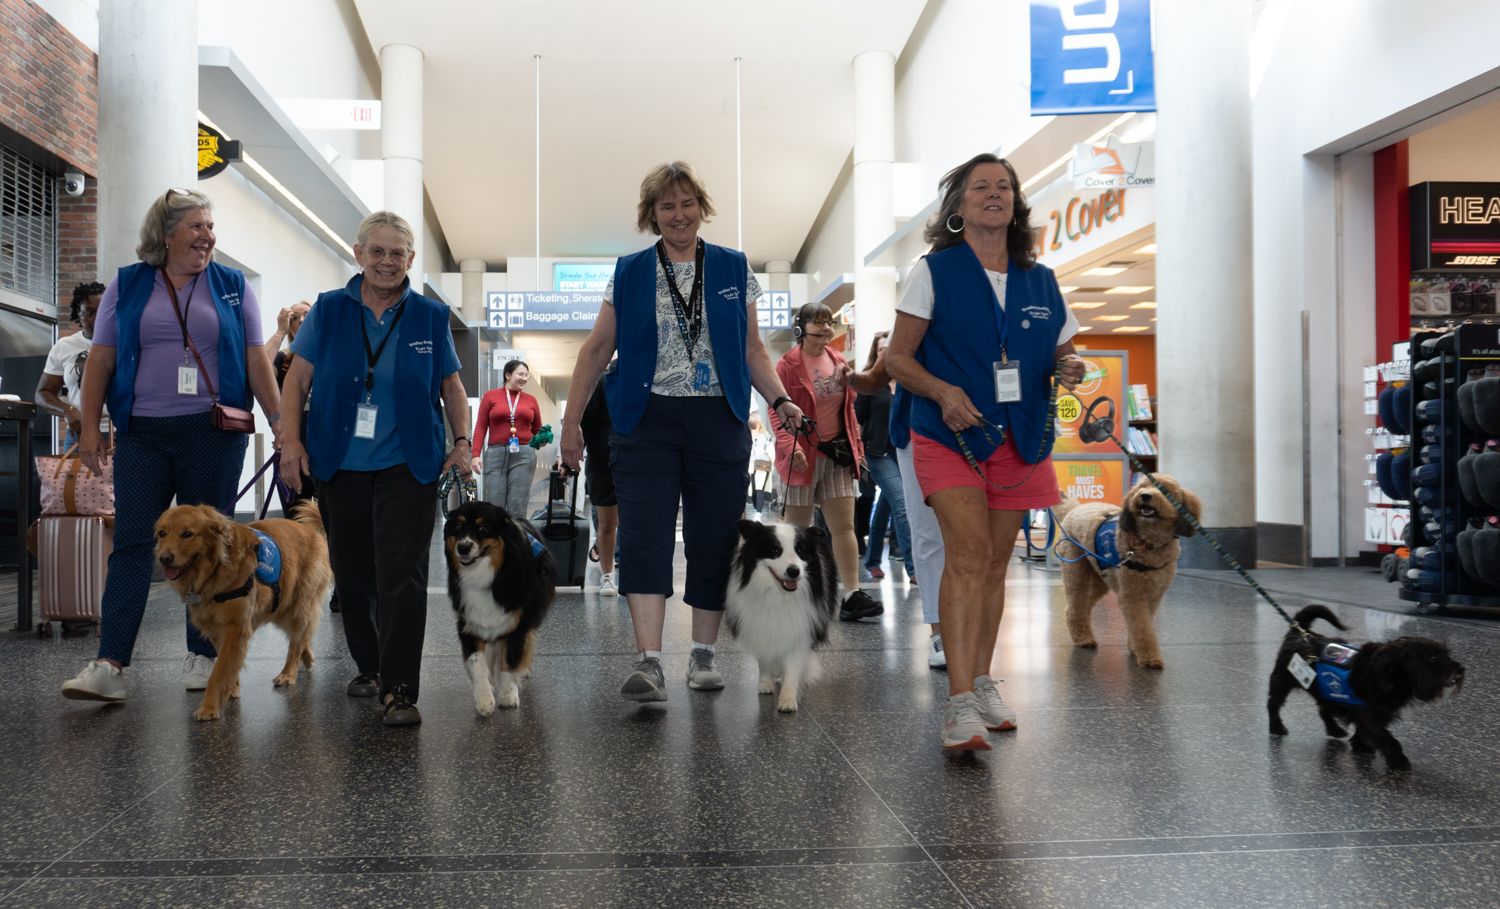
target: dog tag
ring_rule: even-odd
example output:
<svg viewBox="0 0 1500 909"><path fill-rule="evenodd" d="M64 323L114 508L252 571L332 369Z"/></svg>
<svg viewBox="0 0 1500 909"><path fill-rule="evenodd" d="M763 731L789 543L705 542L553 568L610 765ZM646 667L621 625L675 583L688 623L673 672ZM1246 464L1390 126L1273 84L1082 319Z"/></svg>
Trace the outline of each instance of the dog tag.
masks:
<svg viewBox="0 0 1500 909"><path fill-rule="evenodd" d="M1292 674L1301 686L1305 689L1309 688L1316 678L1317 673L1301 654L1293 654L1287 666L1288 671Z"/></svg>
<svg viewBox="0 0 1500 909"><path fill-rule="evenodd" d="M1019 361L994 361L994 368L996 403L1016 403L1022 401L1022 393Z"/></svg>
<svg viewBox="0 0 1500 909"><path fill-rule="evenodd" d="M511 453L519 453L521 449L521 444L517 436L513 435L509 438L508 445L508 451Z"/></svg>
<svg viewBox="0 0 1500 909"><path fill-rule="evenodd" d="M197 387L198 374L195 367L187 366L180 366L178 372L178 381L177 392L181 395L194 396L198 394Z"/></svg>
<svg viewBox="0 0 1500 909"><path fill-rule="evenodd" d="M699 361L695 366L693 387L696 392L705 392L709 391L712 374L711 369L707 361Z"/></svg>
<svg viewBox="0 0 1500 909"><path fill-rule="evenodd" d="M374 439L375 433L378 405L360 404L357 407L356 424L354 437L361 439Z"/></svg>

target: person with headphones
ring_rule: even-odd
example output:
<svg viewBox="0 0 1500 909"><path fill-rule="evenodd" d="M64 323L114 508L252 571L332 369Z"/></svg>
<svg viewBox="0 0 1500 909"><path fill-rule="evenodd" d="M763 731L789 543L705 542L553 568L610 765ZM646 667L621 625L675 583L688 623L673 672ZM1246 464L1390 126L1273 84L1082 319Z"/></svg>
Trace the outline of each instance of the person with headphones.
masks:
<svg viewBox="0 0 1500 909"><path fill-rule="evenodd" d="M858 544L854 528L856 485L864 453L854 406L857 393L878 393L881 383L871 372L855 373L839 351L829 346L834 337L832 312L821 303L808 303L798 311L792 332L799 343L779 360L775 369L793 402L806 414L816 414L812 432L792 434L784 424L776 428L776 469L788 487L786 520L804 526L811 526L815 506L820 506L830 533L833 552L844 589L839 618L845 621L858 621L883 614L883 604L859 588Z"/></svg>
<svg viewBox="0 0 1500 909"><path fill-rule="evenodd" d="M1012 165L992 154L980 154L946 174L941 184L940 209L924 233L932 249L912 270L905 283L887 356L889 371L913 396L910 423L914 467L922 496L936 513L945 552L938 602L950 690L942 721L941 744L953 750L990 750L986 730L1014 729L1017 714L1003 702L991 673L1004 604L1006 572L1028 510L1055 505L1062 500L1049 454L1055 437L1054 380L1072 390L1085 372L1071 340L1079 328L1051 270L1036 263L1030 213Z"/></svg>

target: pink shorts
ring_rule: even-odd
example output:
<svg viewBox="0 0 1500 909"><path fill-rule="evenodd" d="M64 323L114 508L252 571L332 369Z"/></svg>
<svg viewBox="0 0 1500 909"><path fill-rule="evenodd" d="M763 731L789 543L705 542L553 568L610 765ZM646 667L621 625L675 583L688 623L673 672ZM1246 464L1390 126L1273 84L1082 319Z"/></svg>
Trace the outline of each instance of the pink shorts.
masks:
<svg viewBox="0 0 1500 909"><path fill-rule="evenodd" d="M949 488L966 486L984 490L990 510L1021 510L1045 508L1059 504L1062 499L1051 457L1047 457L1034 466L1025 462L1017 450L1013 438L1008 435L1005 444L995 450L988 460L979 464L986 476L982 479L963 454L914 431L912 437L914 470L925 501L935 492ZM995 486L1015 487L1002 490Z"/></svg>

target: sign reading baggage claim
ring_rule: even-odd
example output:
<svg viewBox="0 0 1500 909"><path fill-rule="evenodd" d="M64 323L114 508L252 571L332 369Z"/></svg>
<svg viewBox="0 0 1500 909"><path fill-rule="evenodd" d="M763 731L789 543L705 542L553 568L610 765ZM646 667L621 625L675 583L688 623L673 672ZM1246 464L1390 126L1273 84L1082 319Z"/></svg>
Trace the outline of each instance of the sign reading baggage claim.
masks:
<svg viewBox="0 0 1500 909"><path fill-rule="evenodd" d="M531 330L592 330L603 302L603 290L593 292L489 292L486 296L488 327L492 329Z"/></svg>

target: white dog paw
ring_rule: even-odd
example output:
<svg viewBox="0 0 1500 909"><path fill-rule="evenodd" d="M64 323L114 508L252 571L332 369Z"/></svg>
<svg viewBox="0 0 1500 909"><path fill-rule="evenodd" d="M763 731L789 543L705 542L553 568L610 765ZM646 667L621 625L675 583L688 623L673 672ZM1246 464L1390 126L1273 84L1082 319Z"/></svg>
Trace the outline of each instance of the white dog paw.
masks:
<svg viewBox="0 0 1500 909"><path fill-rule="evenodd" d="M798 702L793 698L781 698L778 703L778 711L783 712L791 713L798 711Z"/></svg>
<svg viewBox="0 0 1500 909"><path fill-rule="evenodd" d="M758 688L758 694L773 694L775 691L775 685L774 680L762 678L759 683Z"/></svg>
<svg viewBox="0 0 1500 909"><path fill-rule="evenodd" d="M493 714L496 708L496 700L492 697L488 697L483 699L476 699L476 710L480 716L487 717Z"/></svg>
<svg viewBox="0 0 1500 909"><path fill-rule="evenodd" d="M498 697L497 702L500 707L507 708L515 708L519 707L519 689L515 684L501 685Z"/></svg>

